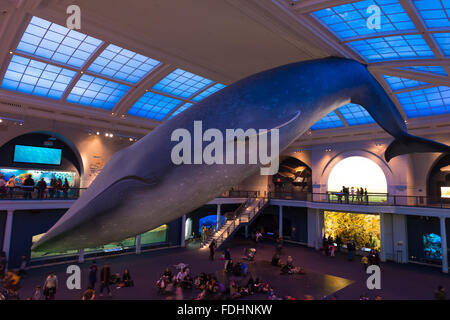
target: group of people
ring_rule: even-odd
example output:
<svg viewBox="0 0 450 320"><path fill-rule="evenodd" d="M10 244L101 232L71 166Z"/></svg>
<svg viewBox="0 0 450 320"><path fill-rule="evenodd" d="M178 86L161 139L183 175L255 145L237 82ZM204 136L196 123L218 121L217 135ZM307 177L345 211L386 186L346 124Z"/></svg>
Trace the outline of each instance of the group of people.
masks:
<svg viewBox="0 0 450 320"><path fill-rule="evenodd" d="M352 203L356 202L359 203L368 203L368 193L367 188L358 187L354 187L348 188L350 187L343 186L340 192L340 193L337 194L338 198L338 202L341 203L345 202L347 204L351 202Z"/></svg>
<svg viewBox="0 0 450 320"><path fill-rule="evenodd" d="M113 295L109 286L113 285L117 288L134 287L134 282L128 269L125 269L122 275L119 273L111 273L110 265L106 262L99 272L96 262L95 261L89 266L88 281L89 285L82 295L80 300L94 300L96 296L96 285L99 279L100 282L99 295L102 296L105 289L110 297ZM22 257L22 261L18 270L9 270L5 272L6 259L3 252L0 258L0 273L2 289L0 292L0 300L7 300L19 299L20 280L26 273L26 257ZM59 287L58 276L52 271L47 276L42 286L36 286L31 296L27 297L27 300L54 300ZM100 277L98 279L98 273Z"/></svg>
<svg viewBox="0 0 450 320"><path fill-rule="evenodd" d="M342 240L340 236L338 234L334 240L331 234L328 238L327 238L325 234L322 240L322 250L325 255L328 255L334 257L335 255L335 251L341 252L342 244Z"/></svg>
<svg viewBox="0 0 450 320"><path fill-rule="evenodd" d="M246 275L242 271L242 265L239 270L235 271L240 262L225 272L233 272L234 278L230 278L227 285L217 279L215 275L202 272L195 278L191 276L188 266L184 264L180 264L174 267L180 270L175 276L168 266L160 278L156 283L159 295L164 295L168 299L174 299L181 300L185 299L185 289L191 290L192 299L197 300L213 300L234 299L255 294L267 294L269 299L276 298L273 288L267 282L262 281L258 278L254 279L250 273L247 281ZM240 277L244 280L244 285L240 284L236 277ZM233 264L228 262L227 267Z"/></svg>
<svg viewBox="0 0 450 320"><path fill-rule="evenodd" d="M374 249L372 249L369 253L368 255L363 255L361 262L363 264L364 268L364 270L367 270L368 266L371 265L375 265L380 266L380 257L378 251Z"/></svg>
<svg viewBox="0 0 450 320"><path fill-rule="evenodd" d="M59 198L62 192L63 198L67 198L70 187L67 178L63 182L61 178L56 179L55 177L52 178L49 186L43 177L36 184L31 174L29 174L22 182L20 189L23 190L23 196L25 200L34 198L32 195L35 190L37 191L37 199L39 200L47 198ZM5 197L9 196L10 198L14 197L15 190L20 188L16 186L15 175L11 176L8 181L6 181L4 175L0 174L0 197Z"/></svg>

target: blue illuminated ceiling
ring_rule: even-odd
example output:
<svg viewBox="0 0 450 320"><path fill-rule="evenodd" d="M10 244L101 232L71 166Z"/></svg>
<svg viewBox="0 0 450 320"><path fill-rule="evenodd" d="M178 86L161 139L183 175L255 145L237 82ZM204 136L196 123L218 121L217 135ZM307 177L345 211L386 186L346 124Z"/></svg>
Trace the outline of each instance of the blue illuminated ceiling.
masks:
<svg viewBox="0 0 450 320"><path fill-rule="evenodd" d="M2 82L1 88L35 95L55 99L60 99L70 83L76 74L76 72L51 65L41 62L14 55L11 60Z"/></svg>
<svg viewBox="0 0 450 320"><path fill-rule="evenodd" d="M448 88L450 67L446 58L450 58L450 0L413 0L409 1L389 0L367 0L365 1L343 1L336 5L336 1L324 1L311 7L315 10L307 11L308 4L301 6L302 12L298 13L299 18L313 19L322 31L334 36L338 47L342 47L342 52L348 52L348 58L356 58L369 66L369 70L386 89L388 93L397 98L395 102L401 113L407 118L412 118L446 114L450 113L448 96L449 92ZM312 129L322 129L373 123L373 119L365 110L347 105L330 114L315 125ZM372 25L377 22L378 16L380 25Z"/></svg>
<svg viewBox="0 0 450 320"><path fill-rule="evenodd" d="M403 109L409 118L413 118L417 117L446 114L450 112L450 88L448 87L441 86L439 87L431 88L402 93L397 94L397 97Z"/></svg>
<svg viewBox="0 0 450 320"><path fill-rule="evenodd" d="M447 76L447 74L443 67L439 66L409 66L407 67L402 67L398 69L400 69L416 71L424 72L433 74Z"/></svg>
<svg viewBox="0 0 450 320"><path fill-rule="evenodd" d="M334 128L344 127L345 125L343 122L336 113L336 112L333 111L319 121L311 127L311 130L329 129Z"/></svg>
<svg viewBox="0 0 450 320"><path fill-rule="evenodd" d="M183 103L181 102L183 101L172 98L151 92L147 92L132 106L128 113L130 115L157 120L162 120L170 113Z"/></svg>
<svg viewBox="0 0 450 320"><path fill-rule="evenodd" d="M388 32L410 30L416 29L408 15L397 0L369 0L345 4L317 11L312 14L336 35L341 39L346 39L359 36L374 34L381 32ZM372 5L380 8L380 27L367 28L367 24L369 19L374 13L369 9Z"/></svg>
<svg viewBox="0 0 450 320"><path fill-rule="evenodd" d="M125 95L132 96L129 110L120 111L122 116L126 113L133 116L159 121L182 112L194 104L222 89L226 86L180 68L168 74L160 81L147 90L144 95L139 96L137 89L144 79L151 79L155 71L160 69L164 62L95 38L38 17L32 17L29 22L15 50L11 52L11 57L1 84L2 89L58 100L65 102L113 112Z"/></svg>
<svg viewBox="0 0 450 320"><path fill-rule="evenodd" d="M415 80L397 77L385 75L383 77L389 85L392 90L393 91L402 90L408 88L421 87L419 86L430 85L427 83Z"/></svg>

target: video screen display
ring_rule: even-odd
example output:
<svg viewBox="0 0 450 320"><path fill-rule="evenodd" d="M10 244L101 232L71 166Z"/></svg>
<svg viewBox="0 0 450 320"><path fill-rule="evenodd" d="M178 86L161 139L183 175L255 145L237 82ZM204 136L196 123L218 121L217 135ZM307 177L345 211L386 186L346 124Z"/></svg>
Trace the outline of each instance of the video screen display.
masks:
<svg viewBox="0 0 450 320"><path fill-rule="evenodd" d="M441 187L441 198L450 198L450 187Z"/></svg>
<svg viewBox="0 0 450 320"><path fill-rule="evenodd" d="M427 234L423 234L423 238L424 252L425 257L435 260L441 260L442 258L441 238L439 235L432 233L425 233Z"/></svg>
<svg viewBox="0 0 450 320"><path fill-rule="evenodd" d="M40 147L19 145L15 145L14 156L14 162L23 163L43 164L54 165L60 165L61 163L62 150L60 149Z"/></svg>
<svg viewBox="0 0 450 320"><path fill-rule="evenodd" d="M28 175L31 175L36 184L43 177L47 184L50 184L50 180L54 177L63 181L67 179L70 187L75 187L77 173L70 171L61 171L39 170L18 169L4 168L0 168L0 174L4 176L7 182L12 176L15 176L15 185L20 187Z"/></svg>

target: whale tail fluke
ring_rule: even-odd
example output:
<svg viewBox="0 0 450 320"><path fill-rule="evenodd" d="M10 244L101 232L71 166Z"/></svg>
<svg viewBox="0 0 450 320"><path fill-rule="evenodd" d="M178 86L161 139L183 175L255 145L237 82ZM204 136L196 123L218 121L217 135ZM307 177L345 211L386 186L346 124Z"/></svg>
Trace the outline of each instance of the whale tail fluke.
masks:
<svg viewBox="0 0 450 320"><path fill-rule="evenodd" d="M412 153L440 152L441 153L450 153L450 147L444 144L439 143L434 141L419 137L413 136L408 134L404 134L393 141L388 147L385 152L385 159L389 162L393 158L400 155Z"/></svg>

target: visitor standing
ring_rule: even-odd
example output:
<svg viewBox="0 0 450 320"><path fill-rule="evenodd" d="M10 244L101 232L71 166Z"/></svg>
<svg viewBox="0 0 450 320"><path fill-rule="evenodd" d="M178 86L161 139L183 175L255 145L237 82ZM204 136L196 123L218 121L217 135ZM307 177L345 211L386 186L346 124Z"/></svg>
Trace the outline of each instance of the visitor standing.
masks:
<svg viewBox="0 0 450 320"><path fill-rule="evenodd" d="M25 192L24 195L25 200L30 199L30 200L32 199L32 195L31 193L33 192L35 184L34 179L33 181L32 176L31 174L27 176L27 177L23 182L23 187Z"/></svg>
<svg viewBox="0 0 450 320"><path fill-rule="evenodd" d="M13 198L15 186L15 177L16 176L12 175L6 184L7 190L8 188L8 193L11 199L12 198Z"/></svg>
<svg viewBox="0 0 450 320"><path fill-rule="evenodd" d="M212 262L214 259L214 257L216 249L216 241L213 239L210 244L209 247L210 253L210 257L209 257Z"/></svg>
<svg viewBox="0 0 450 320"><path fill-rule="evenodd" d="M53 273L55 272L50 272L44 283L43 290L44 292L45 300L54 300L58 286L58 281L57 276Z"/></svg>
<svg viewBox="0 0 450 320"><path fill-rule="evenodd" d="M337 234L335 241L337 246L337 250L339 254L341 251L342 244L342 240L340 236L338 235Z"/></svg>
<svg viewBox="0 0 450 320"><path fill-rule="evenodd" d="M97 281L97 276L98 268L95 261L93 261L93 262L89 268L89 282L90 286L94 291L95 289L95 285Z"/></svg>
<svg viewBox="0 0 450 320"><path fill-rule="evenodd" d="M100 277L101 279L100 292L100 296L103 296L102 292L105 287L108 292L108 296L112 296L112 294L109 285L110 287L111 273L110 268L108 263L105 263L101 271Z"/></svg>
<svg viewBox="0 0 450 320"><path fill-rule="evenodd" d="M226 272L229 262L230 264L231 258L230 249L228 248L226 248L224 252L224 258L225 260L224 269Z"/></svg>

